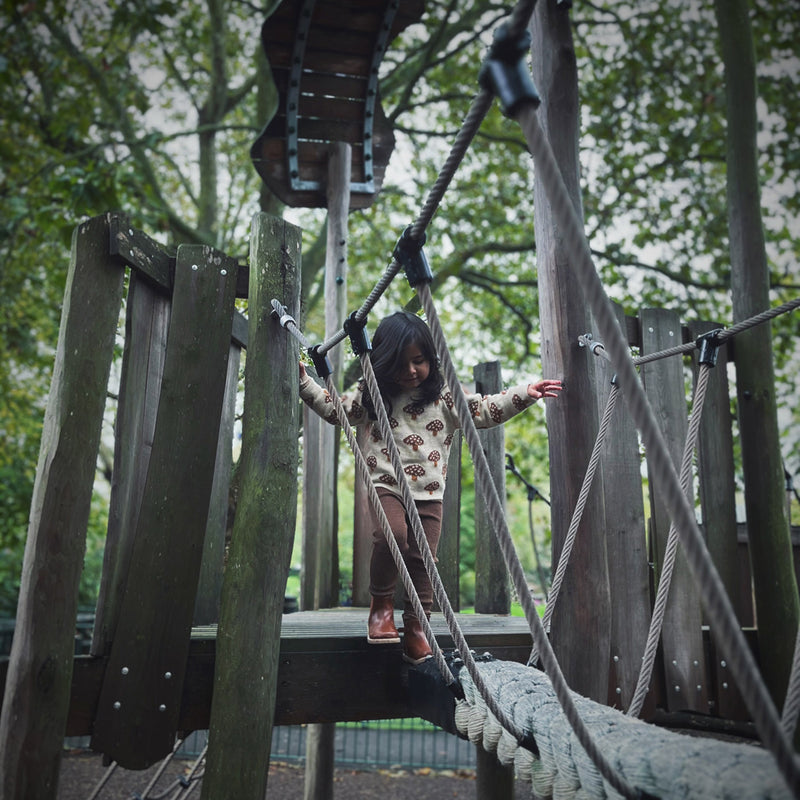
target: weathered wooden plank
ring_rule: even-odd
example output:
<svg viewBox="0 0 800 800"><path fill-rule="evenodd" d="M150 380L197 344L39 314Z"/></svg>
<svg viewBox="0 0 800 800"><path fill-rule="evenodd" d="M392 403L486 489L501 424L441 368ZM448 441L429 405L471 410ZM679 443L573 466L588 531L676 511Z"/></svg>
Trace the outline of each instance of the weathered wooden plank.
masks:
<svg viewBox="0 0 800 800"><path fill-rule="evenodd" d="M125 263L145 276L163 291L171 293L174 276L175 259L174 252L168 252L165 248L143 232L132 227L127 217L119 215L112 218L109 241L109 252L113 255L119 255Z"/></svg>
<svg viewBox="0 0 800 800"><path fill-rule="evenodd" d="M211 489L230 342L236 278L235 262L204 246L181 246L178 251L172 309L154 439L126 585L95 722L92 746L127 768L143 768L171 752L176 728Z"/></svg>
<svg viewBox="0 0 800 800"><path fill-rule="evenodd" d="M401 659L401 645L371 646L365 640L367 609L346 608L294 613L282 617L275 724L300 724L392 718L412 716L404 691L406 663ZM182 695L179 730L208 730L215 668L217 625L193 629ZM530 653L531 639L525 620L519 617L466 614L457 617L469 646L479 654L488 653L499 659L524 662ZM71 701L66 736L81 736L90 734L108 658L79 656L74 661ZM434 612L430 623L441 647L449 652L455 646L441 614ZM7 660L0 659L0 691L6 676Z"/></svg>
<svg viewBox="0 0 800 800"><path fill-rule="evenodd" d="M460 535L462 438L460 430L454 436L448 460L447 479L443 500L442 528L438 551L438 569L443 585L454 611L460 611ZM438 609L438 602L433 608Z"/></svg>
<svg viewBox="0 0 800 800"><path fill-rule="evenodd" d="M688 709L708 712L708 699L701 628L702 620L698 592L684 556L679 546L662 631L663 652L666 687L665 703L669 710ZM662 429L676 472L680 473L680 467L688 427L684 369L681 355L642 365L642 377L649 401ZM675 312L664 309L644 309L640 315L643 354L657 352L682 343L680 320ZM651 529L657 581L660 579L670 522L666 507L652 476L649 482L651 505Z"/></svg>
<svg viewBox="0 0 800 800"><path fill-rule="evenodd" d="M126 329L115 430L115 446L109 516L102 574L96 612L91 651L95 655L107 654L113 639L125 590L153 441L163 371L170 314L170 298L142 277L137 270L132 269L126 306Z"/></svg>
<svg viewBox="0 0 800 800"><path fill-rule="evenodd" d="M231 344L227 367L227 378L219 434L207 526L204 540L203 553L193 617L193 625L215 624L219 619L219 607L223 574L226 529L228 520L230 483L233 457L232 452L241 350L236 344Z"/></svg>
<svg viewBox="0 0 800 800"><path fill-rule="evenodd" d="M633 696L641 666L641 656L644 651L651 617L650 583L644 514L639 446L636 428L622 395L618 391L615 406L601 455L603 482L607 553L611 602L609 682L609 705L627 709ZM595 371L598 377L598 408L601 418L606 407L614 376L611 364L605 358L595 358ZM648 695L648 708L643 711L645 717L655 700L655 691ZM617 306L617 318L623 326L625 319L623 310Z"/></svg>
<svg viewBox="0 0 800 800"><path fill-rule="evenodd" d="M477 613L505 614L510 613L511 591L509 576L501 550L494 533L497 524L491 517L479 487L479 476L476 475L475 510L475 609ZM502 425L478 431L482 446L488 461L493 481L501 502L505 503L505 433ZM502 390L501 368L498 361L480 363L473 368L476 390L479 394L493 394Z"/></svg>
<svg viewBox="0 0 800 800"><path fill-rule="evenodd" d="M82 567L98 447L125 273L118 259L108 257L110 215L93 218L75 229L51 387L46 409L23 564L16 623L0 723L0 795L7 800L30 800L55 798L64 732L69 708L78 589Z"/></svg>
<svg viewBox="0 0 800 800"><path fill-rule="evenodd" d="M271 314L271 298L279 298L295 318L299 317L300 230L286 222L261 214L254 217L251 236L249 312L250 333L246 374L241 462L241 490L223 586L215 679L210 724L210 745L203 787L203 797L263 798L266 790L269 753L277 689L281 614L295 528L297 488L298 437L298 346Z"/></svg>

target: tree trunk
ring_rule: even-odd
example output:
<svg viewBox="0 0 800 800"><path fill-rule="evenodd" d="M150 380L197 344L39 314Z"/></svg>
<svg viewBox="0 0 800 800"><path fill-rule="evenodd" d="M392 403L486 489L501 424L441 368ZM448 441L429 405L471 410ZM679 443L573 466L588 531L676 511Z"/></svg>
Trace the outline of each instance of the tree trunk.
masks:
<svg viewBox="0 0 800 800"><path fill-rule="evenodd" d="M782 704L789 678L800 607L792 559L790 535L784 494L783 471L778 430L771 330L765 323L737 336L734 342L737 371L738 414L741 434L746 512L762 672L778 708ZM735 321L740 321L765 310L769 304L769 276L761 219L756 140L757 131L755 57L746 0L715 0L727 87L727 187L731 260L731 286Z"/></svg>
<svg viewBox="0 0 800 800"><path fill-rule="evenodd" d="M557 564L596 436L598 424L596 402L586 400L594 395L586 360L593 356L578 344L578 337L592 330L591 317L581 293L568 270L561 235L552 218L544 187L536 180L534 197L543 377L563 379L565 388L558 400L546 406L549 435L550 474L560 476L559 481L551 480L553 567ZM606 701L608 684L610 606L602 493L598 476L587 502L553 618L551 640L568 682L573 689L600 702ZM579 181L577 72L568 9L552 0L538 3L532 22L534 79L543 100L538 112L543 131L549 140L576 208L581 207Z"/></svg>

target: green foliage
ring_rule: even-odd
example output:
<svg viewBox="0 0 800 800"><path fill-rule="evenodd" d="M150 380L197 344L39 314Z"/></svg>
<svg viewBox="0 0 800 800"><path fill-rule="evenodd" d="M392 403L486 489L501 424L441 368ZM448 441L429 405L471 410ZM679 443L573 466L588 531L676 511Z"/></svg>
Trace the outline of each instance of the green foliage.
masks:
<svg viewBox="0 0 800 800"><path fill-rule="evenodd" d="M241 2L220 2L49 0L5 7L0 23L4 46L0 61L0 398L0 575L4 587L13 586L21 555L59 321L71 231L80 220L115 208L129 212L135 225L170 244L204 242L245 258L249 221L263 200L248 148L267 120L275 94L260 56L259 28L267 11ZM604 2L573 6L582 117L583 206L588 238L608 292L631 313L643 305L677 308L684 319L711 318L728 325L731 321L724 160L724 84L712 7L675 1ZM429 228L426 251L435 273L435 295L460 375L478 361L500 358L509 381L540 373L531 159L518 126L493 107L465 158ZM387 264L399 233L416 217L477 91L477 71L508 4L483 0L460 3L429 0L423 24L409 28L391 48L382 67L381 96L386 113L395 125L397 145L382 192L371 208L351 213L348 239L350 308L358 307ZM762 205L774 304L797 294L800 247L798 173L800 165L797 40L799 21L793 0L755 0L750 6L758 57ZM800 474L800 377L796 313L773 322L785 464L791 473ZM322 336L320 243L324 244L324 211L290 211L304 226L304 307L308 337ZM545 437L530 412L508 438L518 467L536 485L547 486ZM374 319L414 300L406 281L398 279L375 308ZM527 505L515 499L509 484L509 507L521 548L527 537ZM536 530L546 531L546 509L536 506ZM86 563L98 556L90 543ZM471 529L466 501L464 529Z"/></svg>

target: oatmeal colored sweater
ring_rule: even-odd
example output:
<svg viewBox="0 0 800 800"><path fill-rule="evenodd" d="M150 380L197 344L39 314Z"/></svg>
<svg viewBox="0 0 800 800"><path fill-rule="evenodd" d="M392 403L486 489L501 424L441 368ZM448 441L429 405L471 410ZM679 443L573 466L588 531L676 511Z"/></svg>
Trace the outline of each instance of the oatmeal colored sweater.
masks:
<svg viewBox="0 0 800 800"><path fill-rule="evenodd" d="M413 399L414 391L400 393L392 398L392 412L389 419L414 500L441 500L443 496L449 452L454 432L460 427L451 393L446 386L438 398L426 406L417 405ZM342 396L343 405L351 425L369 425L369 433L363 452L375 486L382 487L400 495L401 490L377 423L371 420L362 403L362 391L356 389ZM536 402L527 393L527 384L520 384L495 395L466 394L476 427L487 428L502 424ZM332 424L339 423L328 391L307 375L300 383L300 396L318 415Z"/></svg>

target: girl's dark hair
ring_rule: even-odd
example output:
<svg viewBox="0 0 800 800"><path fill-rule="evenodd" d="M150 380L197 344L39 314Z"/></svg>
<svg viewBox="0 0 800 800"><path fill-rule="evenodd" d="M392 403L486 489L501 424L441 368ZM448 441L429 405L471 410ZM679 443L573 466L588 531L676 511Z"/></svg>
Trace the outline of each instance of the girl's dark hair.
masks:
<svg viewBox="0 0 800 800"><path fill-rule="evenodd" d="M394 379L401 365L403 353L409 345L416 345L430 365L430 372L426 379L418 388L418 394L413 398L415 403L426 405L438 397L444 385L444 379L441 373L433 339L428 325L417 315L404 311L398 311L384 318L379 324L372 339L372 349L370 358L383 401L387 408L388 413L391 413L391 397L399 393L401 388ZM374 405L368 391L364 389L362 397L363 403L372 419L376 418Z"/></svg>

